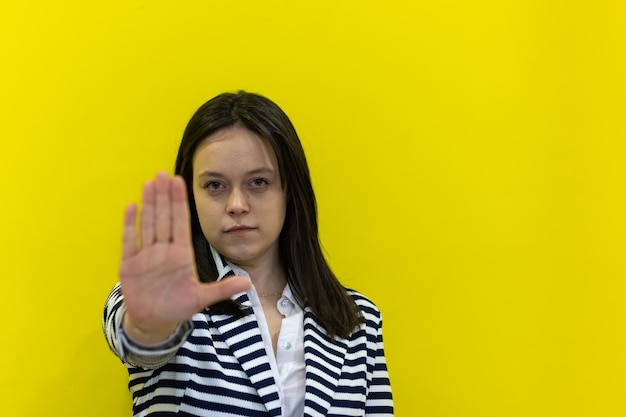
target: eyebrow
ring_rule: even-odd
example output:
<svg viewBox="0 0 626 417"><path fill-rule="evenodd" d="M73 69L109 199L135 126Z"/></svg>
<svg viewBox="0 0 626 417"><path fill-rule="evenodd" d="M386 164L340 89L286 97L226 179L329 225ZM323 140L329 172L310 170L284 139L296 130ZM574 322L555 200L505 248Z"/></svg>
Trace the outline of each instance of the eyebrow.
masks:
<svg viewBox="0 0 626 417"><path fill-rule="evenodd" d="M257 168L246 172L247 176L251 175L266 174L273 174L274 170L266 167ZM226 176L221 173L213 171L203 171L198 177L199 179L212 177L223 178Z"/></svg>

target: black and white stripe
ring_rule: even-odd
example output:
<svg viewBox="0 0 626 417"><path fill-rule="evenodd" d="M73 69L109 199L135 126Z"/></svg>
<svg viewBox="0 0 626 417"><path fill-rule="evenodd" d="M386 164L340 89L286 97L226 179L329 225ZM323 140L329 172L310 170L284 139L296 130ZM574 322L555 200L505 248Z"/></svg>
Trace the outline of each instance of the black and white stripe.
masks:
<svg viewBox="0 0 626 417"><path fill-rule="evenodd" d="M129 372L129 388L133 396L133 415L137 417L174 415L224 417L280 417L281 411L278 390L274 380L260 330L246 294L239 295L237 301L249 309L249 314L241 318L215 313L209 308L193 316L193 330L178 348L155 365L154 357L128 354L120 345L118 329L124 309L122 291L117 283L106 302L103 325L107 341L112 351L121 357ZM304 308L304 349L306 372L305 406L304 415L308 417L353 416L386 417L393 416L393 403L383 347L381 315L374 304L356 291L347 290L363 313L364 322L349 338L329 337L310 309ZM229 266L222 264L219 268L220 276L232 274Z"/></svg>

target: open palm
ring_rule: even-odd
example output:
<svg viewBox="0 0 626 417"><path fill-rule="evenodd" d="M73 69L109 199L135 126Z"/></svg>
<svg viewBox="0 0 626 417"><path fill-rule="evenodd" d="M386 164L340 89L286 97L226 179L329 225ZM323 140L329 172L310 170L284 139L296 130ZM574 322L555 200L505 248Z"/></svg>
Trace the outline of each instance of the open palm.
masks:
<svg viewBox="0 0 626 417"><path fill-rule="evenodd" d="M188 203L184 181L179 177L170 177L166 172L159 172L155 180L147 182L144 187L138 237L136 222L138 208L133 204L128 206L125 213L122 258L120 266L120 281L126 309L124 328L131 338L141 343L156 343L166 339L174 330L178 324L189 319L201 309L247 289L250 284L246 278L237 277L215 283L201 283L198 279L191 240Z"/></svg>

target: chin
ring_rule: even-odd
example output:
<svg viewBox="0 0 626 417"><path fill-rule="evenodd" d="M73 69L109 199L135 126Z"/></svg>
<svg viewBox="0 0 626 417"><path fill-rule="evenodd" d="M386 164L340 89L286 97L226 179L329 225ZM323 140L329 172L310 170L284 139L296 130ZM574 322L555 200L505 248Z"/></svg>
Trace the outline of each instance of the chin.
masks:
<svg viewBox="0 0 626 417"><path fill-rule="evenodd" d="M263 263L268 260L267 257L271 257L278 256L278 247L277 243L273 245L266 246L252 243L246 244L239 242L236 244L214 245L213 247L228 261L236 265L243 267Z"/></svg>
<svg viewBox="0 0 626 417"><path fill-rule="evenodd" d="M260 253L257 251L247 249L243 249L227 250L222 251L218 250L228 261L237 265L243 264L247 264L253 261L259 257Z"/></svg>

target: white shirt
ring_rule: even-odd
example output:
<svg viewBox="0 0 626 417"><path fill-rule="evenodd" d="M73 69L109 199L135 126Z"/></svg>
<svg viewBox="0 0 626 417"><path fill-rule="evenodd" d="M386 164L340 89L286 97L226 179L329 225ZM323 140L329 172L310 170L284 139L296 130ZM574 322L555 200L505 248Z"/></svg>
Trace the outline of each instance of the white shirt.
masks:
<svg viewBox="0 0 626 417"><path fill-rule="evenodd" d="M282 412L282 417L301 417L304 412L305 376L305 368L303 340L303 309L297 304L288 284L286 285L281 297L277 302L278 311L284 316L282 322L277 345L276 355L274 355L272 340L259 297L253 285L246 293L250 301L260 329L273 376L278 388ZM231 264L236 275L249 277L247 272Z"/></svg>

